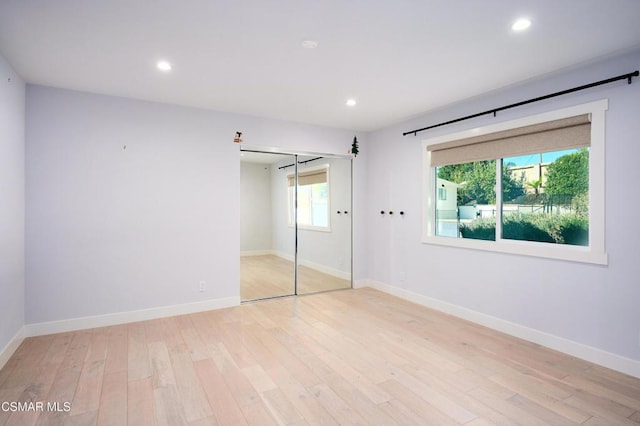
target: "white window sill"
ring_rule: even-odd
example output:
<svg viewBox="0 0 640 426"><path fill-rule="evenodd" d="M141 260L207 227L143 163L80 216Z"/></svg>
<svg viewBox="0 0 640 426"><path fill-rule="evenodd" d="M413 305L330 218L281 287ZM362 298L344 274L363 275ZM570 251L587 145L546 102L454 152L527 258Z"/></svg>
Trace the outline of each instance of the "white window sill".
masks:
<svg viewBox="0 0 640 426"><path fill-rule="evenodd" d="M578 246L547 243L540 243L527 241L507 240L492 241L458 238L435 236L428 236L423 238L422 242L426 244L496 252L569 261L602 265L608 265L608 257L606 252L595 252L591 248Z"/></svg>

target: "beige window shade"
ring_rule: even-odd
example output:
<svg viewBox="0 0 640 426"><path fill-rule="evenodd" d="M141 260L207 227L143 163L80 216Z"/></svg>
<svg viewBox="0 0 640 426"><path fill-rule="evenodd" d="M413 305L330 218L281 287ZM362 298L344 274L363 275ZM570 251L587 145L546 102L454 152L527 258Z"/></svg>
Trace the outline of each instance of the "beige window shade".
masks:
<svg viewBox="0 0 640 426"><path fill-rule="evenodd" d="M310 185L320 183L327 183L327 172L326 168L321 170L317 170L306 172L298 172L298 185L302 186L305 185ZM288 186L293 187L295 182L293 174L288 177Z"/></svg>
<svg viewBox="0 0 640 426"><path fill-rule="evenodd" d="M431 166L439 166L489 160L507 157L578 148L590 146L591 126L588 113L583 115L576 116L498 132L428 146L427 150L431 152Z"/></svg>

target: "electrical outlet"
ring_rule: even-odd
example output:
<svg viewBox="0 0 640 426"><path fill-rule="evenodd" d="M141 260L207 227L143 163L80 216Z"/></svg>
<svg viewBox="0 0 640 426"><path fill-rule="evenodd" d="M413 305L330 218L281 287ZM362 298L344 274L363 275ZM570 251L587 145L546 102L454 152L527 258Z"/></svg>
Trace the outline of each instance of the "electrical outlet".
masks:
<svg viewBox="0 0 640 426"><path fill-rule="evenodd" d="M204 281L200 281L199 284L199 290L200 292L204 292L205 290L205 286L206 282Z"/></svg>

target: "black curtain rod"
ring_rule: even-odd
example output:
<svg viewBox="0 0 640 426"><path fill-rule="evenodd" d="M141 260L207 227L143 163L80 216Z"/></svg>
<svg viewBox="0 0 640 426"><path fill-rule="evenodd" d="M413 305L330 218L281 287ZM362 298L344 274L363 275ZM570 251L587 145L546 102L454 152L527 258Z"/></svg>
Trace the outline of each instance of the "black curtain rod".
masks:
<svg viewBox="0 0 640 426"><path fill-rule="evenodd" d="M298 164L303 164L320 159L324 158L322 157L316 157L311 159L302 161L298 161ZM295 163L293 163L291 164L279 167L278 169L284 169L295 165Z"/></svg>
<svg viewBox="0 0 640 426"><path fill-rule="evenodd" d="M438 127L447 125L492 113L495 117L497 112L527 104L540 101L589 88L614 82L620 80L627 79L629 85L632 81L632 77L638 77L640 72L637 70L633 72L588 84L573 88L553 93L535 98L496 108L460 118L448 121L403 133L403 137L409 134L414 134L415 137L419 132Z"/></svg>

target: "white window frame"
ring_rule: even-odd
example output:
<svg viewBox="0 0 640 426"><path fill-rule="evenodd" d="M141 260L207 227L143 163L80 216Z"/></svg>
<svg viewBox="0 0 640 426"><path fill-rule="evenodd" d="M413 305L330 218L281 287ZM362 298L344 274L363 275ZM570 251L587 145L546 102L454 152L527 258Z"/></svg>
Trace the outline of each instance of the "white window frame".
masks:
<svg viewBox="0 0 640 426"><path fill-rule="evenodd" d="M608 258L605 248L605 115L608 108L608 99L596 101L504 122L428 139L422 141L423 163L423 227L422 243L428 244L490 251L604 265L608 264ZM435 235L436 207L437 197L435 168L430 165L430 152L426 149L430 145L477 136L574 116L583 114L591 114L591 141L589 157L589 247L539 242L501 239L501 207L502 203L501 182L501 158L496 159L496 241L490 241L440 236Z"/></svg>
<svg viewBox="0 0 640 426"><path fill-rule="evenodd" d="M298 223L298 229L301 229L324 232L331 232L331 195L330 172L330 164L325 164L312 167L298 168L298 173L310 172L320 170L325 170L327 179L327 227L322 226L306 225ZM291 227L295 227L294 218L292 215L293 209L291 205L291 198L289 194L289 187L287 186L287 197L289 221L287 226ZM288 183L290 177L294 176L294 173L287 173L286 178Z"/></svg>

